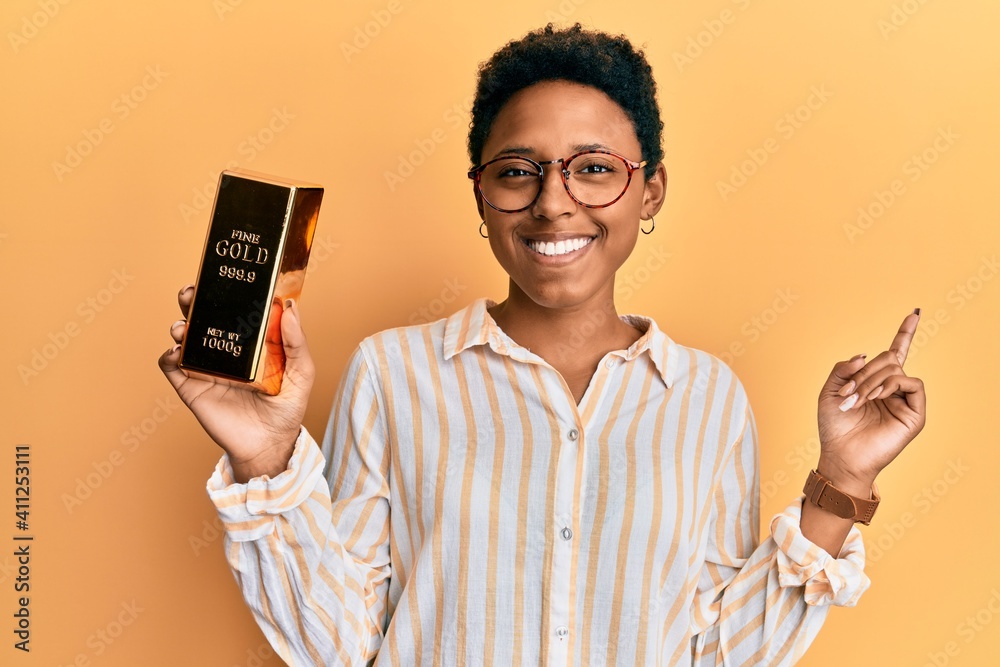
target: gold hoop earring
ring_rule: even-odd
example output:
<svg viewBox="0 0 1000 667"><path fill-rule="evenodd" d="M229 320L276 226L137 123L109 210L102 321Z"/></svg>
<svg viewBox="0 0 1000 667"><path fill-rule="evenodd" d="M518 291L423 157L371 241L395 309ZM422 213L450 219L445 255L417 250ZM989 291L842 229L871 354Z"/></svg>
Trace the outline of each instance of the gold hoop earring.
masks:
<svg viewBox="0 0 1000 667"><path fill-rule="evenodd" d="M640 226L641 231L645 234L650 234L655 228L655 220L653 216L651 216L650 220L652 221L652 225L650 229L648 231L644 229Z"/></svg>
<svg viewBox="0 0 1000 667"><path fill-rule="evenodd" d="M488 234L484 234L483 231L483 226L487 225L486 224L484 219L479 228L479 232L482 237L484 238L488 238Z"/></svg>

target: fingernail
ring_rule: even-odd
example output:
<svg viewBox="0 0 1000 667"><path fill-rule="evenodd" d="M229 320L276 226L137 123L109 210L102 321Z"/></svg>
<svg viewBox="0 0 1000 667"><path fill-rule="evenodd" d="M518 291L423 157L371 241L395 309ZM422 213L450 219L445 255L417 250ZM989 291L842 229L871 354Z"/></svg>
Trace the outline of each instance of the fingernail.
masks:
<svg viewBox="0 0 1000 667"><path fill-rule="evenodd" d="M853 362L859 359L863 359L866 358L866 355L867 354L864 353L856 355L850 359L850 362Z"/></svg>
<svg viewBox="0 0 1000 667"><path fill-rule="evenodd" d="M184 319L180 319L178 320L172 324L170 328L172 329L177 326L180 325L186 324L186 320Z"/></svg>
<svg viewBox="0 0 1000 667"><path fill-rule="evenodd" d="M855 405L858 399L858 394L854 393L846 399L839 405L839 409L845 412Z"/></svg>
<svg viewBox="0 0 1000 667"><path fill-rule="evenodd" d="M841 388L837 393L842 396L846 396L850 394L855 389L856 385L855 381L851 380Z"/></svg>
<svg viewBox="0 0 1000 667"><path fill-rule="evenodd" d="M918 307L914 309L913 313L918 315L919 318L919 316L921 311L922 310Z"/></svg>
<svg viewBox="0 0 1000 667"><path fill-rule="evenodd" d="M880 394L883 388L882 386L878 386L867 395L866 400L871 400Z"/></svg>
<svg viewBox="0 0 1000 667"><path fill-rule="evenodd" d="M194 285L192 284L188 284L188 285L181 289L180 294L183 295L190 291L194 290Z"/></svg>
<svg viewBox="0 0 1000 667"><path fill-rule="evenodd" d="M176 344L170 351L171 354L175 352L181 348L181 344Z"/></svg>

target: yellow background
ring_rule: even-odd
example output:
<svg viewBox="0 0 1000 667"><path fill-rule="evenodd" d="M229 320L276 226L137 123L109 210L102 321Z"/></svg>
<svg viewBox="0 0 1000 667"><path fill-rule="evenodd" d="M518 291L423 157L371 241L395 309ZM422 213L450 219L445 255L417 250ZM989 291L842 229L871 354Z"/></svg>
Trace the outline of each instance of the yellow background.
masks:
<svg viewBox="0 0 1000 667"><path fill-rule="evenodd" d="M835 609L801 665L905 665L994 665L1000 648L1000 577L996 495L997 447L998 217L998 4L990 0L855 0L844 3L733 1L614 3L605 0L481 3L404 0L330 3L235 0L138 3L7 0L0 11L0 89L4 90L0 281L6 288L2 330L0 476L0 663L14 665L277 665L227 569L205 483L221 452L180 404L154 362L168 346L177 288L194 279L218 172L232 161L248 169L317 182L327 187L301 310L319 372L305 424L319 437L347 355L363 335L451 313L479 296L505 298L507 280L482 238L466 172L466 126L477 64L508 40L552 20L625 33L646 50L659 86L669 183L666 204L619 274L634 285L618 292L618 311L651 315L676 342L710 351L730 362L748 389L762 438L762 534L771 516L796 494L816 456L816 396L833 363L864 351L872 357L887 347L903 317L918 305L925 315L906 370L926 381L928 426L878 479L884 502L865 535L873 584L854 609ZM31 654L14 651L13 460L18 442L32 446ZM724 196L719 187L735 170L751 174ZM880 214L856 230L859 207ZM671 254L666 264L653 262L653 250Z"/></svg>

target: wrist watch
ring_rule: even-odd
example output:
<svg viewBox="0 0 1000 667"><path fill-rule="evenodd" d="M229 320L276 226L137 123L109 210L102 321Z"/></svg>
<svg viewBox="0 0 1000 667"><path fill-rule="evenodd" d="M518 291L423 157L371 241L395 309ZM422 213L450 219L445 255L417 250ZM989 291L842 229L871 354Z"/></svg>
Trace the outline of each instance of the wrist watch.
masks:
<svg viewBox="0 0 1000 667"><path fill-rule="evenodd" d="M869 525L871 520L880 501L877 486L873 481L870 499L865 499L850 495L837 488L827 479L814 470L811 470L803 488L803 492L808 500L816 506L832 513L839 517Z"/></svg>

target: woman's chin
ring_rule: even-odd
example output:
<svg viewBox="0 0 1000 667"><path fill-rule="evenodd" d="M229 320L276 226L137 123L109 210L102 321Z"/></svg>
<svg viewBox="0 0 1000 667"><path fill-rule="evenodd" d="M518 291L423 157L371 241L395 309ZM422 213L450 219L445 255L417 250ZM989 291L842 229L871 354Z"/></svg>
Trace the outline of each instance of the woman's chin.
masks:
<svg viewBox="0 0 1000 667"><path fill-rule="evenodd" d="M592 292L582 289L577 286L557 286L553 285L546 289L540 289L536 286L531 290L525 292L535 305L540 307L555 310L571 309L581 307L596 296L596 292Z"/></svg>

